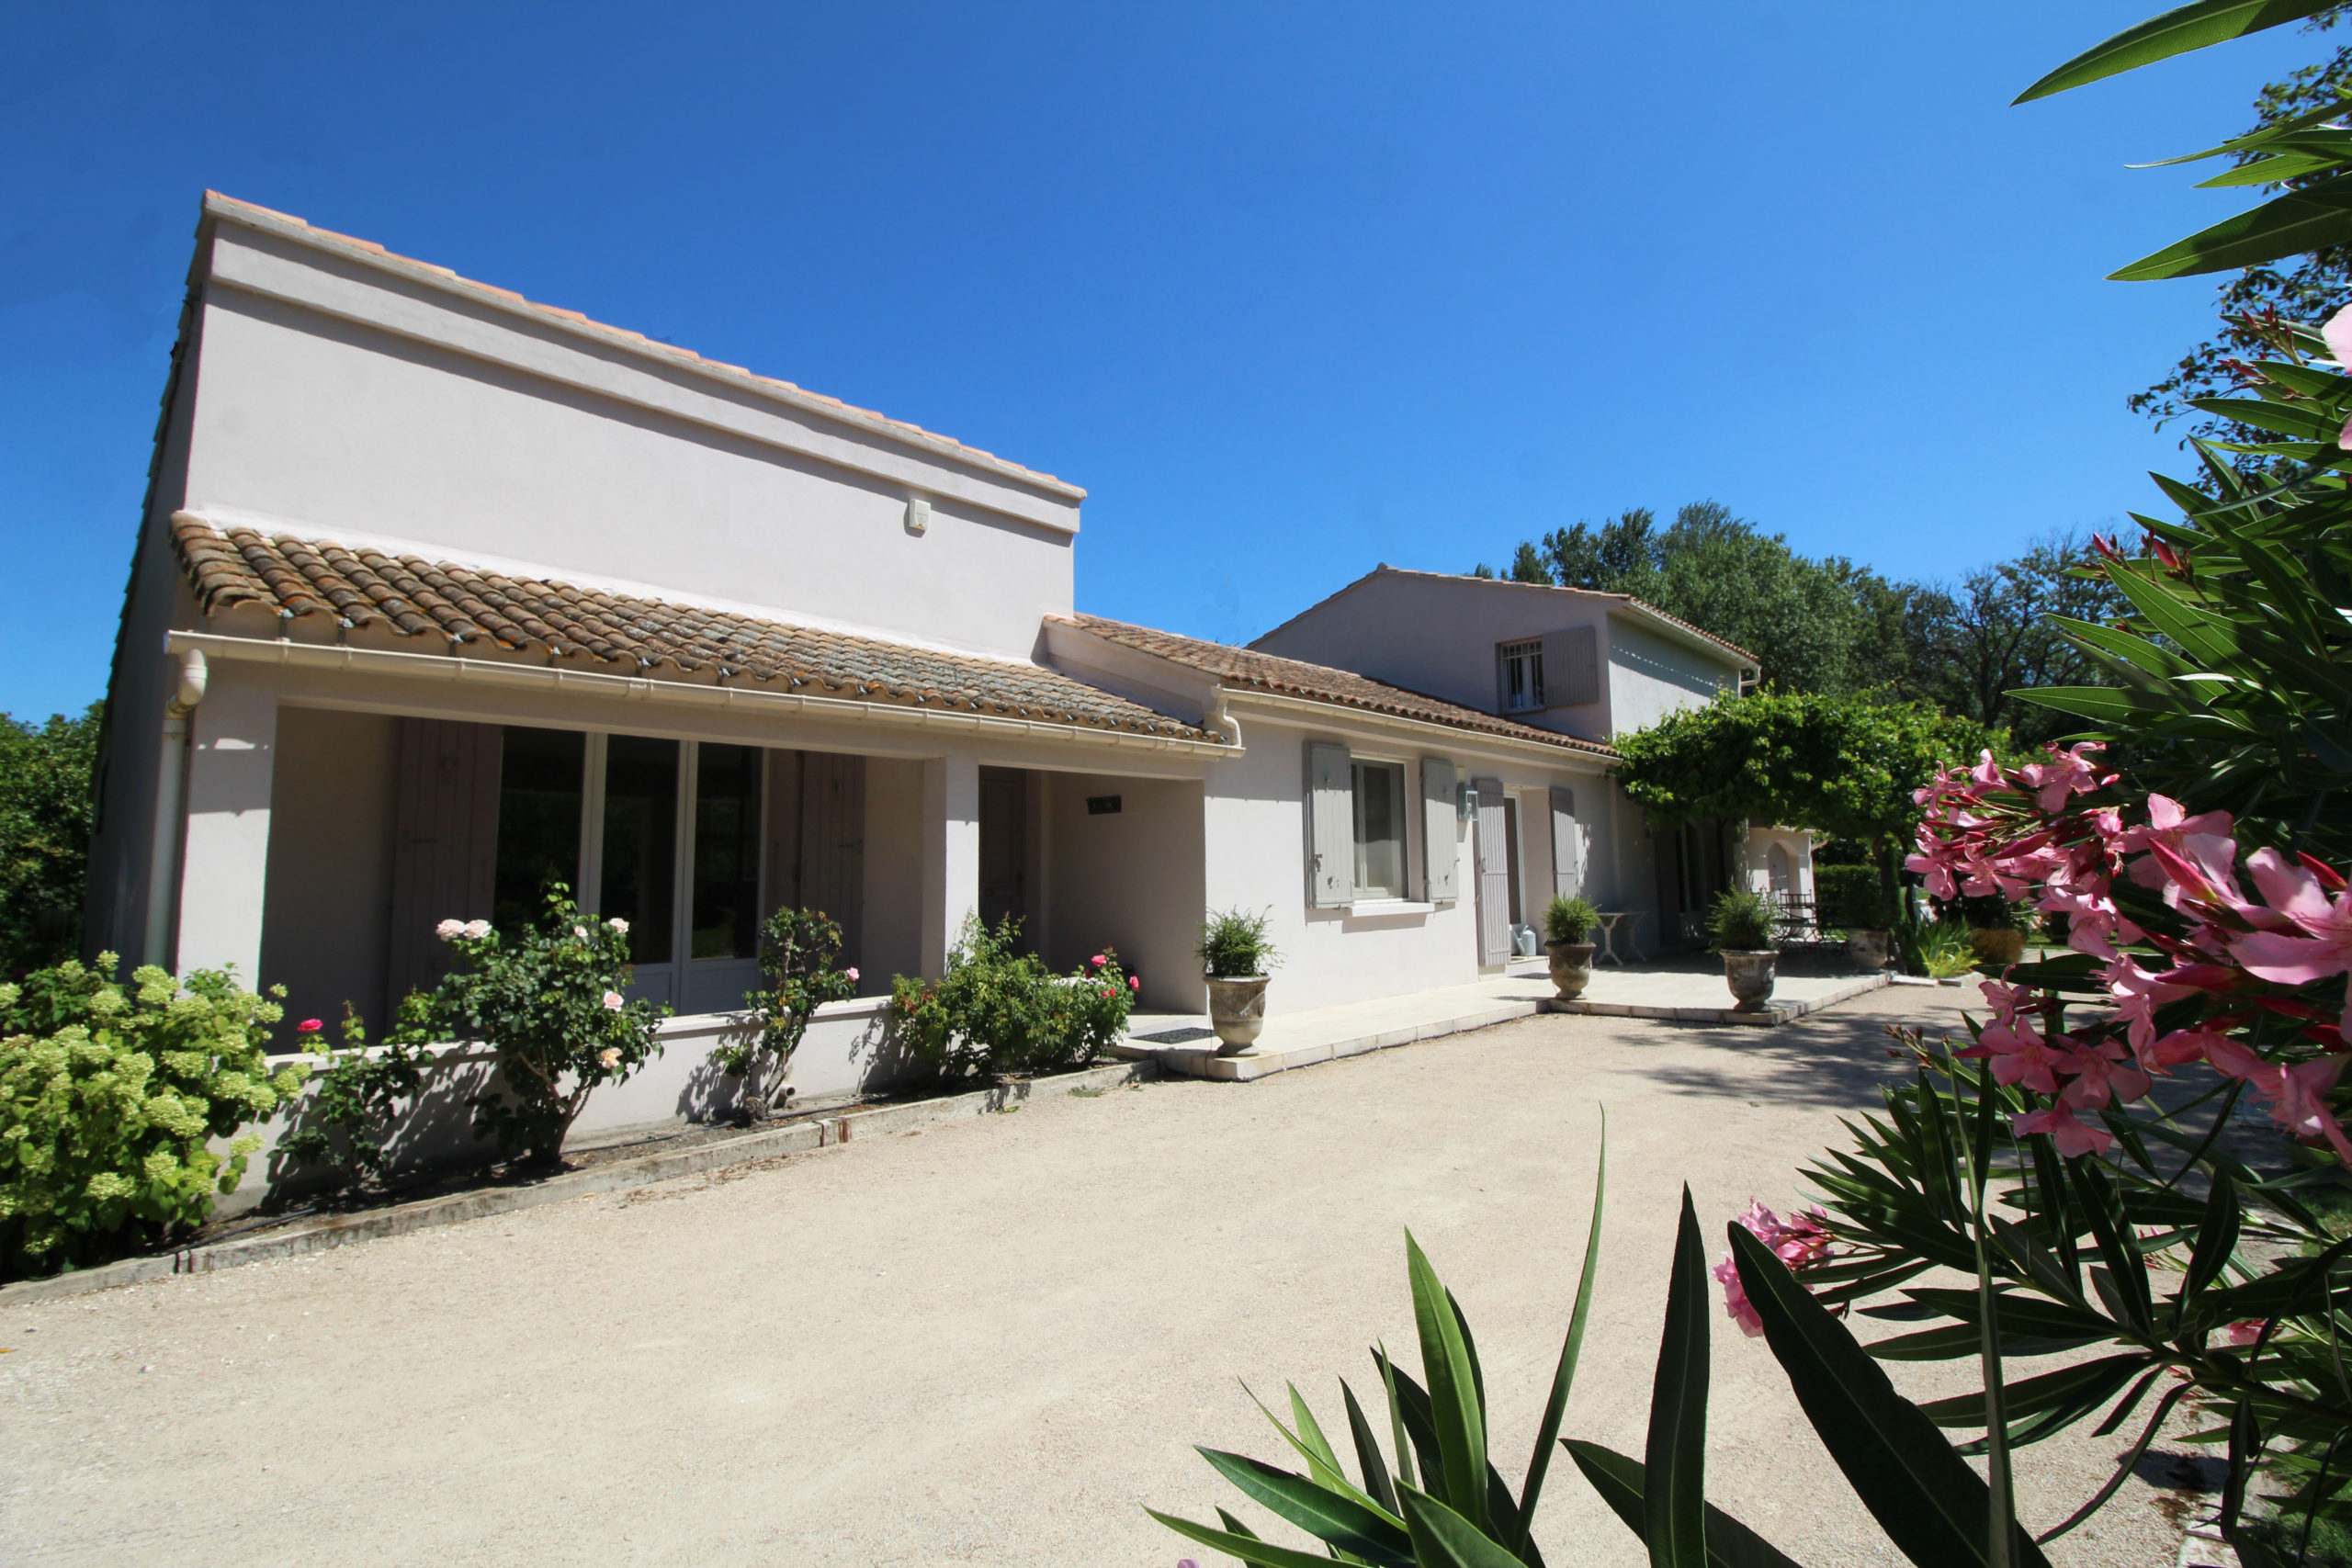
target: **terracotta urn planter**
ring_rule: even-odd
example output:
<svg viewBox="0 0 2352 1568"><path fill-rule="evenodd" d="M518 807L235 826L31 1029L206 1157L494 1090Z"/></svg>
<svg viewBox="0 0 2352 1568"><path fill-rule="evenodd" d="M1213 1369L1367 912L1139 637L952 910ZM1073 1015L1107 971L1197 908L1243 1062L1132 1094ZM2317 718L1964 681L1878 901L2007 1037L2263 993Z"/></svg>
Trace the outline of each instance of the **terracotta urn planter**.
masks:
<svg viewBox="0 0 2352 1568"><path fill-rule="evenodd" d="M1981 964L1996 974L2021 961L2024 948L2024 933L2013 929L1977 929L1972 931L1970 938L1972 947Z"/></svg>
<svg viewBox="0 0 2352 1568"><path fill-rule="evenodd" d="M1867 971L1883 970L1888 964L1890 950L1890 934L1887 931L1849 930L1846 950L1849 960L1856 968Z"/></svg>
<svg viewBox="0 0 2352 1568"><path fill-rule="evenodd" d="M1545 945L1551 979L1555 987L1557 1000L1573 1000L1583 992L1590 979L1592 958L1597 943L1548 942Z"/></svg>
<svg viewBox="0 0 2352 1568"><path fill-rule="evenodd" d="M1271 976L1261 976L1236 977L1206 977L1211 1024L1220 1043L1219 1055L1232 1055L1250 1046L1261 1032L1264 1021L1264 1001Z"/></svg>
<svg viewBox="0 0 2352 1568"><path fill-rule="evenodd" d="M1775 987L1777 953L1770 950L1726 950L1722 953L1727 982L1735 998L1735 1010L1744 1010L1760 1008L1770 998Z"/></svg>

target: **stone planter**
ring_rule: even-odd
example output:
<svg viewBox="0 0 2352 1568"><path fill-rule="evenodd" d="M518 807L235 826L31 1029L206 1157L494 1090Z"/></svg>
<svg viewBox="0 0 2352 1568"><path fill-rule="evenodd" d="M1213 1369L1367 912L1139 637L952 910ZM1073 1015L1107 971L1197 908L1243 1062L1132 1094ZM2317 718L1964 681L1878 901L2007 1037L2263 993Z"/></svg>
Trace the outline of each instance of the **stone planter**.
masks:
<svg viewBox="0 0 2352 1568"><path fill-rule="evenodd" d="M1590 979L1592 956L1597 948L1595 943L1547 942L1545 945L1549 964L1550 977L1555 987L1557 1000L1571 1000L1581 995Z"/></svg>
<svg viewBox="0 0 2352 1568"><path fill-rule="evenodd" d="M1231 1055L1250 1046L1258 1037L1264 1023L1264 1001L1270 976L1223 978L1211 976L1205 979L1209 994L1211 1024L1220 1043L1219 1055Z"/></svg>
<svg viewBox="0 0 2352 1568"><path fill-rule="evenodd" d="M1975 929L1970 932L1971 946L1981 964L1996 975L2022 960L2025 933L2012 929Z"/></svg>
<svg viewBox="0 0 2352 1568"><path fill-rule="evenodd" d="M1867 971L1882 970L1888 966L1890 948L1890 934L1887 931L1849 930L1846 951L1849 960L1856 968Z"/></svg>
<svg viewBox="0 0 2352 1568"><path fill-rule="evenodd" d="M1777 953L1770 950L1753 951L1726 950L1722 953L1727 982L1735 998L1735 1009L1744 1010L1760 1008L1770 997L1775 986Z"/></svg>

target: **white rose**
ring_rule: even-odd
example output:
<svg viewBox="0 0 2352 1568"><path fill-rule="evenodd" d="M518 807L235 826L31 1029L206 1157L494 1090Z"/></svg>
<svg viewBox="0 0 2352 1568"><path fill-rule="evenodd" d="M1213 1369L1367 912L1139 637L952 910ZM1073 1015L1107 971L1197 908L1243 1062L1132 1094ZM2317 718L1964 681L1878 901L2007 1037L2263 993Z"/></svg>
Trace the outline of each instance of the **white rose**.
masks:
<svg viewBox="0 0 2352 1568"><path fill-rule="evenodd" d="M490 922L485 919L478 919L466 923L462 930L462 934L470 939L479 940L490 934L492 929Z"/></svg>
<svg viewBox="0 0 2352 1568"><path fill-rule="evenodd" d="M621 1054L617 1047L607 1047L599 1054L598 1059L602 1066L608 1071L616 1069L619 1064Z"/></svg>
<svg viewBox="0 0 2352 1568"><path fill-rule="evenodd" d="M435 928L435 933L440 940L450 941L464 933L466 930L464 923L455 919L447 919L439 922Z"/></svg>
<svg viewBox="0 0 2352 1568"><path fill-rule="evenodd" d="M616 932L626 935L630 928L627 919L616 917L609 919L606 923Z"/></svg>
<svg viewBox="0 0 2352 1568"><path fill-rule="evenodd" d="M620 1010L624 1005L624 999L617 991L608 990L603 996L603 1005L609 1010Z"/></svg>
<svg viewBox="0 0 2352 1568"><path fill-rule="evenodd" d="M584 926L576 925L573 929L573 933L576 939L584 942L588 939Z"/></svg>

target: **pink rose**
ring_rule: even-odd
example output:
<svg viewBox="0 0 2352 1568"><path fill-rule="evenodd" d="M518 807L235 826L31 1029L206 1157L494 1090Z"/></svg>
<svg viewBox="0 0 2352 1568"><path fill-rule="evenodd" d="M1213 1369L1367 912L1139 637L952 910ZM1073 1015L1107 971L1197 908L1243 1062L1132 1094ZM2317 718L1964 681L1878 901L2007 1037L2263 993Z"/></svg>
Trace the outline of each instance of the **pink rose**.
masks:
<svg viewBox="0 0 2352 1568"><path fill-rule="evenodd" d="M624 999L618 992L608 989L602 998L604 1007L609 1010L620 1010L624 1005Z"/></svg>
<svg viewBox="0 0 2352 1568"><path fill-rule="evenodd" d="M1139 992L1140 985L1139 976L1130 976L1128 981L1129 988L1134 991Z"/></svg>
<svg viewBox="0 0 2352 1568"><path fill-rule="evenodd" d="M321 1032L324 1027L322 1020L314 1018L303 1021L297 1026L299 1033L311 1033Z"/></svg>
<svg viewBox="0 0 2352 1568"><path fill-rule="evenodd" d="M860 971L854 966L850 966L843 971L846 979L854 984L858 982L860 977Z"/></svg>

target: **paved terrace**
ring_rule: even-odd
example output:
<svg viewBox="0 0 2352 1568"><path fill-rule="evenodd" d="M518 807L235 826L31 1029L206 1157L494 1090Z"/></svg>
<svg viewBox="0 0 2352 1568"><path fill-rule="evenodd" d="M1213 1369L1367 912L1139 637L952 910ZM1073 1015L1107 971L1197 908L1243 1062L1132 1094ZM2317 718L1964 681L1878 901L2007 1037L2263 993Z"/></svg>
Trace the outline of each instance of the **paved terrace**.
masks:
<svg viewBox="0 0 2352 1568"><path fill-rule="evenodd" d="M1635 1020L1545 1015L1238 1085L1177 1079L967 1119L687 1180L265 1265L6 1308L0 1329L0 1560L14 1564L1020 1564L1023 1568L1165 1568L1193 1550L1144 1517L1144 1502L1205 1518L1218 1503L1257 1518L1190 1450L1196 1442L1284 1459L1235 1379L1276 1400L1295 1378L1328 1422L1339 1420L1338 1374L1369 1394L1367 1344L1412 1345L1401 1233L1410 1224L1467 1307L1485 1359L1501 1469L1518 1475L1566 1322L1588 1213L1600 1107L1610 1117L1610 1198L1596 1313L1565 1430L1639 1453L1679 1191L1687 1180L1712 1229L1757 1196L1778 1209L1798 1198L1797 1166L1840 1135L1837 1119L1875 1103L1890 1020L1958 1025L1957 993L1889 988L1777 1029L1701 1028ZM1809 1568L1896 1562L1813 1438L1770 1353L1714 1319L1710 1495ZM2052 1548L2057 1568L2173 1563L2184 1500L2134 1480L2107 1514ZM1538 1538L1555 1565L1635 1568L1644 1553L1568 1465L1555 1461ZM2023 1515L2046 1528L2103 1480L2119 1442L2075 1436L2019 1454ZM1917 1397L1956 1391L1965 1366L1892 1367Z"/></svg>

